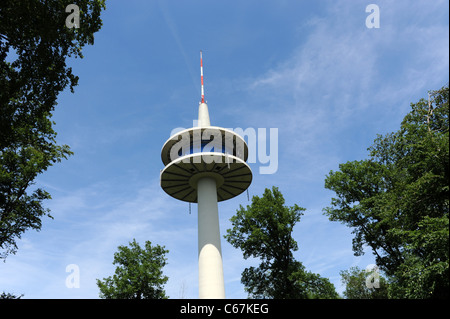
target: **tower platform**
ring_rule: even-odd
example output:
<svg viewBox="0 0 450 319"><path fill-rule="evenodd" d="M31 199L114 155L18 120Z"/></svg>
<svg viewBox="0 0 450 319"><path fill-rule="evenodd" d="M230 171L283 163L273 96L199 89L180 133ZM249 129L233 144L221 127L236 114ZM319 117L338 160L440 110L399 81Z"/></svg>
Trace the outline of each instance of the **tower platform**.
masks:
<svg viewBox="0 0 450 319"><path fill-rule="evenodd" d="M181 131L167 140L162 149L161 157L165 167L161 172L160 180L161 186L166 193L175 198L184 201L194 203L198 202L197 185L198 180L203 177L211 177L216 180L217 190L217 201L223 201L234 197L245 191L252 182L252 171L246 162L248 155L248 146L242 138L232 131L224 128L209 126L207 127L196 127Z"/></svg>

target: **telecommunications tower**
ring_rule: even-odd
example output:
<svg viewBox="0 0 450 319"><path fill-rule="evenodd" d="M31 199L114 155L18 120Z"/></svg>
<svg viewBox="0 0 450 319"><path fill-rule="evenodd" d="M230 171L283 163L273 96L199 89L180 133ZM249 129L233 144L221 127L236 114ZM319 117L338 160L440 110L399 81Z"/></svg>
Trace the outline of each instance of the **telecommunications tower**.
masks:
<svg viewBox="0 0 450 319"><path fill-rule="evenodd" d="M198 248L199 270L199 298L225 298L224 280L220 236L218 210L218 202L230 199L244 192L252 182L252 172L246 162L248 155L248 147L244 139L232 131L221 127L211 126L208 108L204 95L202 51L200 51L201 89L201 100L198 111L198 126L178 132L169 138L163 146L161 154L162 161L165 166L160 175L160 184L164 191L174 198L191 203L198 203Z"/></svg>

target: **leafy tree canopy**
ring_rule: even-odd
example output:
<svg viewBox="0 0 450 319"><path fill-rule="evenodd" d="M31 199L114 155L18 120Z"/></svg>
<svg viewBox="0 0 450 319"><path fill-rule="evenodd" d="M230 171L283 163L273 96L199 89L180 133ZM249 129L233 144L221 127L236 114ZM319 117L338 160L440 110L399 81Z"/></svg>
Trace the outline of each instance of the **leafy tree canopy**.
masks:
<svg viewBox="0 0 450 319"><path fill-rule="evenodd" d="M245 259L252 257L261 259L260 266L247 268L243 271L241 280L250 296L254 298L273 298L277 299L286 298L294 299L299 298L337 298L338 296L333 285L327 279L306 271L303 265L294 259L293 252L299 249L297 243L292 236L292 232L295 225L299 221L305 210L296 204L290 207L284 205L285 201L277 186L271 189L265 189L263 197L253 196L251 205L246 208L241 207L231 219L233 228L227 230L225 237L230 244L242 250Z"/></svg>
<svg viewBox="0 0 450 319"><path fill-rule="evenodd" d="M119 246L118 251L114 255L113 265L117 265L114 275L97 281L97 285L100 290L100 297L104 299L166 299L167 297L164 290L164 286L169 277L163 275L163 268L167 263L165 255L169 251L164 249L164 246L152 246L151 241L146 241L144 248L141 248L134 238L127 246Z"/></svg>
<svg viewBox="0 0 450 319"><path fill-rule="evenodd" d="M339 165L339 170L330 172L325 181L325 187L335 192L338 197L332 198L331 206L323 210L329 219L343 223L354 229L353 248L355 255L362 255L365 244L371 248L376 257L376 263L392 280L389 290L390 297L409 298L421 298L448 297L449 289L449 105L449 88L446 86L437 91L431 92L430 101L423 99L411 106L411 112L405 116L399 131L377 137L370 149L370 159L349 162Z"/></svg>
<svg viewBox="0 0 450 319"><path fill-rule="evenodd" d="M80 0L76 1L50 0L1 0L0 5L0 259L4 259L11 253L15 253L17 249L16 240L28 229L40 230L43 216L51 217L48 209L42 208L43 201L52 197L43 188L31 189L37 175L47 170L49 166L66 158L72 154L68 145L56 145L56 133L52 127L55 123L50 118L55 107L58 94L69 86L72 92L79 79L66 64L67 57L82 57L82 46L94 43L94 33L100 29L102 24L100 17L101 10L105 8L105 0ZM67 28L66 23L66 6L76 2L80 11L80 28Z"/></svg>
<svg viewBox="0 0 450 319"><path fill-rule="evenodd" d="M369 287L367 284L367 279L371 279L367 276L373 275L373 274L357 267L352 267L348 270L345 270L340 272L342 282L345 286L344 295L347 299L388 299L388 282L385 277L377 273L377 287Z"/></svg>

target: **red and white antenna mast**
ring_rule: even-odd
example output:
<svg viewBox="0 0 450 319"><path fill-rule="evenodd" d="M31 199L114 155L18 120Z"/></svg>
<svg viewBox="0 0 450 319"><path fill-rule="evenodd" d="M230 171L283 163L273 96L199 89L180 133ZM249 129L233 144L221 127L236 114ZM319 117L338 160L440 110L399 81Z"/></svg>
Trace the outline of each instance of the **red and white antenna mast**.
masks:
<svg viewBox="0 0 450 319"><path fill-rule="evenodd" d="M201 80L201 103L205 103L204 92L204 88L203 71L202 55L202 51L200 51L200 64Z"/></svg>

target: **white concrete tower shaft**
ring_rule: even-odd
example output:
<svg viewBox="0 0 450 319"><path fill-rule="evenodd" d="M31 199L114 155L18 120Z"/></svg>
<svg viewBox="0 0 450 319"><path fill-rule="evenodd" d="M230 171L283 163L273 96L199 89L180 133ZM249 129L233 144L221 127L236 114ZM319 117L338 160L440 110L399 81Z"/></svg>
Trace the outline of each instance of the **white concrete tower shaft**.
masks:
<svg viewBox="0 0 450 319"><path fill-rule="evenodd" d="M217 197L216 182L214 178L206 177L200 178L197 185L198 195L198 222L199 276L199 298L224 299L225 295L222 257L220 235Z"/></svg>

